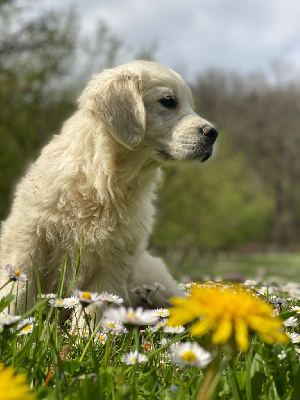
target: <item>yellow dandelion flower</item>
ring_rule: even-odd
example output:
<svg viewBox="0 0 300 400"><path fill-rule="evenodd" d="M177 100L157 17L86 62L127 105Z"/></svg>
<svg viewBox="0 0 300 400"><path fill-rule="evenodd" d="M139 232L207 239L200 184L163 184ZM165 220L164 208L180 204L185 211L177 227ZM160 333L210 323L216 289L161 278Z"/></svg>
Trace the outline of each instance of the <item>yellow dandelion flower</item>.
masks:
<svg viewBox="0 0 300 400"><path fill-rule="evenodd" d="M15 371L13 367L9 366L10 367L5 367L3 363L0 363L0 400L35 400L36 398L35 394L31 390L26 381L26 375L15 375Z"/></svg>
<svg viewBox="0 0 300 400"><path fill-rule="evenodd" d="M178 298L173 298L171 301L175 307L170 309L170 316L168 324L174 326L179 325L183 325L198 319L191 327L190 332L193 336L201 336L212 331L212 342L215 344L223 344L229 341L233 336L239 349L243 351L247 350L249 346L249 331L255 331L268 343L272 343L276 341L284 343L289 340L283 329L283 325L281 319L272 315L273 310L271 306L261 301L250 292L246 292L245 289L239 286L231 287L227 286L219 287L199 286L191 289L191 295L188 299Z"/></svg>

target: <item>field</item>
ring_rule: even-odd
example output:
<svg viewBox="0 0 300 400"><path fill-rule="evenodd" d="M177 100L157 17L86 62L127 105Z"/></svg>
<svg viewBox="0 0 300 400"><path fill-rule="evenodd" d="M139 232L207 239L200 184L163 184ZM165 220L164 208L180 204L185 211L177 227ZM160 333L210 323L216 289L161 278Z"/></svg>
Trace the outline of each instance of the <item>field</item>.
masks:
<svg viewBox="0 0 300 400"><path fill-rule="evenodd" d="M300 398L299 341L300 284L296 283L300 255L235 255L206 260L212 277L236 274L262 281L244 282L241 287L226 283L188 284L182 286L190 296L184 305L177 304L171 311L165 310L147 312L122 308L120 300L114 297L85 292L74 291L63 299L61 292L63 277L56 297L39 295L35 308L16 318L10 316L16 302L12 295L2 299L0 305L0 370L0 399L49 399L83 400L94 399L167 399L206 400L210 399L239 400L296 400ZM66 324L60 324L60 314L63 308L77 306L77 317L84 316L85 325L72 324L69 319ZM98 323L85 310L91 303L106 310L105 318ZM21 272L12 267L8 272L8 285L22 285ZM154 283L152 287L140 288L140 295L149 303L157 290L164 290ZM210 319L211 323L196 332L196 324ZM212 295L209 308L204 310L202 301ZM197 279L190 268L189 274ZM179 307L185 307L183 314Z"/></svg>
<svg viewBox="0 0 300 400"><path fill-rule="evenodd" d="M227 278L235 277L242 279L255 279L256 277L272 279L273 277L278 278L282 281L295 281L300 282L300 253L270 253L262 254L224 253L226 252L215 255L208 255L198 258L187 257L177 269L172 270L178 280L183 275L182 271L184 270L184 274L190 275L192 280L201 280L207 278L211 278L215 279L216 277Z"/></svg>

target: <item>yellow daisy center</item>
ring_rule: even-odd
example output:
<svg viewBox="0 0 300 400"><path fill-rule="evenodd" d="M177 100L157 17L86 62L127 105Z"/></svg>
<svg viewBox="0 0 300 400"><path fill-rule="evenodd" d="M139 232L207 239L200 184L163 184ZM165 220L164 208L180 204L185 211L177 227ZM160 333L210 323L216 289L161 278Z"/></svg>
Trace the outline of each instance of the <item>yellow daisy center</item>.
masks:
<svg viewBox="0 0 300 400"><path fill-rule="evenodd" d="M134 357L132 357L131 360L131 362L135 363L136 362L136 358Z"/></svg>
<svg viewBox="0 0 300 400"><path fill-rule="evenodd" d="M149 343L145 343L144 346L143 346L146 351L150 351L151 349L151 344Z"/></svg>
<svg viewBox="0 0 300 400"><path fill-rule="evenodd" d="M22 331L24 332L28 332L31 328L33 326L29 325L25 325L27 326L23 327Z"/></svg>
<svg viewBox="0 0 300 400"><path fill-rule="evenodd" d="M20 271L19 270L15 270L13 271L15 275L19 277L20 275Z"/></svg>
<svg viewBox="0 0 300 400"><path fill-rule="evenodd" d="M182 354L182 360L186 362L190 362L198 360L197 359L197 358L194 352L190 350L183 352Z"/></svg>
<svg viewBox="0 0 300 400"><path fill-rule="evenodd" d="M92 297L90 292L83 292L80 297L81 298L85 300L91 300Z"/></svg>
<svg viewBox="0 0 300 400"><path fill-rule="evenodd" d="M113 322L109 322L107 325L108 327L115 328L115 324Z"/></svg>

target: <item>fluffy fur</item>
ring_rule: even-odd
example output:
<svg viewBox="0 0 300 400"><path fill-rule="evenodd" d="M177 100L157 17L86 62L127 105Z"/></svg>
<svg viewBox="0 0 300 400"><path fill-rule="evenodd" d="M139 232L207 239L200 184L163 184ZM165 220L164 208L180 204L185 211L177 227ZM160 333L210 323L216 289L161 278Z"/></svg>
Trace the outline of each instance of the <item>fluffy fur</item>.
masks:
<svg viewBox="0 0 300 400"><path fill-rule="evenodd" d="M152 229L154 210L155 189L160 177L160 166L166 161L192 159L204 161L210 156L217 134L210 124L193 112L191 92L184 80L176 73L156 63L141 61L134 61L103 72L94 76L79 99L79 108L63 126L61 133L52 139L17 187L10 215L2 225L0 261L0 281L4 283L8 279L4 268L5 264L12 264L28 275L29 281L28 307L32 305L37 294L36 280L32 264L32 259L39 269L43 293L57 292L64 256L68 257L64 290L69 286L74 272L77 252L81 235L83 235L83 247L81 265L76 285L79 289L97 291L102 284L102 289L121 296L135 307L140 298L129 290L133 287L158 281L167 288L155 294L153 306L164 307L168 305L168 298L182 295L161 259L152 257L147 251L147 242ZM24 311L25 285L20 284L18 291L18 308Z"/></svg>

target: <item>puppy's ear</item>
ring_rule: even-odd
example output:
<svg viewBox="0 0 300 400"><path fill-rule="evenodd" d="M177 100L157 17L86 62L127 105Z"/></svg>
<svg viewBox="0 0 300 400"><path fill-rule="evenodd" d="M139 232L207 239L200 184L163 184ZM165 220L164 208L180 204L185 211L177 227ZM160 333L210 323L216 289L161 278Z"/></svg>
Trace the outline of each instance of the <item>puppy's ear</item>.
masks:
<svg viewBox="0 0 300 400"><path fill-rule="evenodd" d="M93 110L103 121L106 126L116 140L126 147L130 149L140 143L145 133L146 117L146 113L141 94L141 87L140 77L136 75L114 75L102 81L98 87L99 89L95 95L94 99Z"/></svg>

